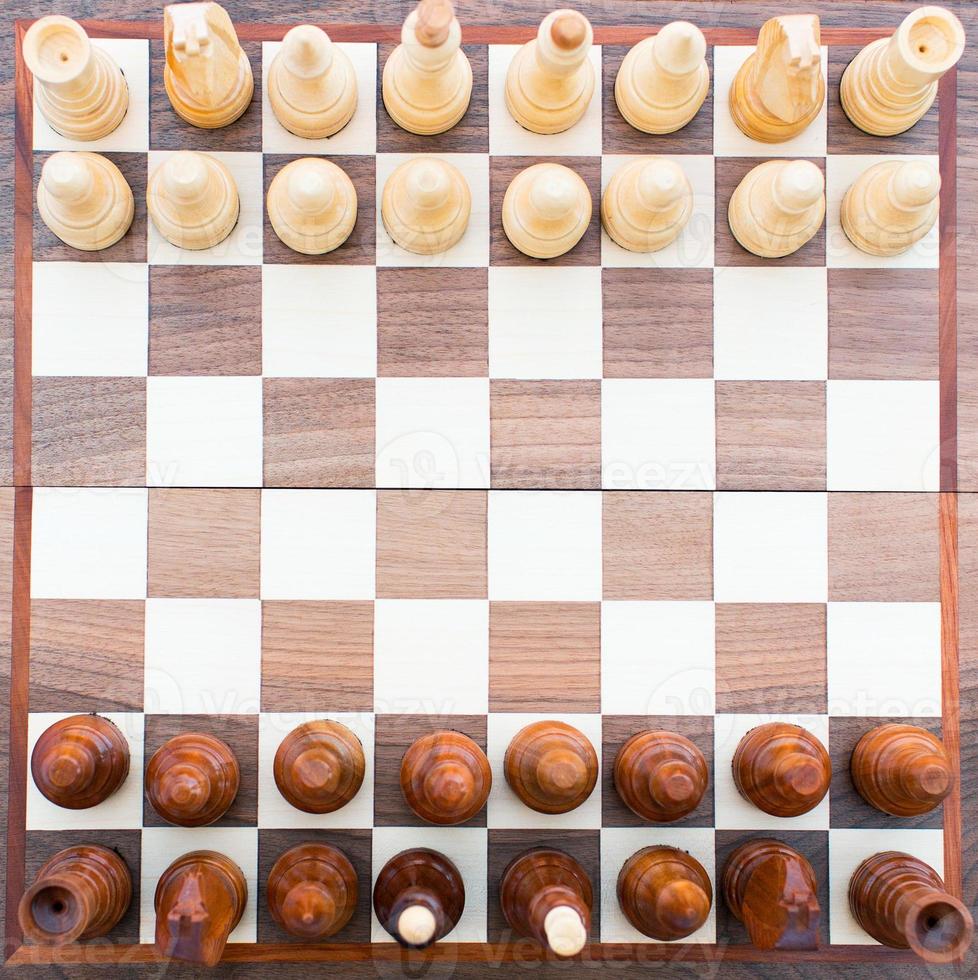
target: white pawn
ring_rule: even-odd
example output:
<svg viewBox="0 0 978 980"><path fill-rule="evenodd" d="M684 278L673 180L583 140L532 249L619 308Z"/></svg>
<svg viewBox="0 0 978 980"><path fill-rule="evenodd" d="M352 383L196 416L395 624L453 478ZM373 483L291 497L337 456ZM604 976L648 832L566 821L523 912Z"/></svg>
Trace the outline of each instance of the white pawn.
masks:
<svg viewBox="0 0 978 980"><path fill-rule="evenodd" d="M822 223L825 213L824 175L814 163L804 160L774 160L762 163L749 172L734 191L728 209L728 219L731 230L738 242L748 251L765 258L783 257L798 250L816 234Z"/></svg>
<svg viewBox="0 0 978 980"><path fill-rule="evenodd" d="M622 166L610 180L602 198L601 213L604 227L609 236L621 247L636 252L652 252L662 249L676 239L688 221L692 210L692 189L681 167L676 163L662 157L639 157Z"/></svg>
<svg viewBox="0 0 978 980"><path fill-rule="evenodd" d="M939 211L940 176L936 168L925 161L891 161L875 164L862 173L846 192L841 208L841 223L846 234L855 246L866 253L879 256L899 255L927 235L937 220Z"/></svg>
<svg viewBox="0 0 978 980"><path fill-rule="evenodd" d="M38 211L45 224L60 240L77 249L91 251L107 248L121 239L131 226L134 214L134 198L128 183L115 164L99 154L88 152L60 152L52 155L43 166L37 192Z"/></svg>
<svg viewBox="0 0 978 980"><path fill-rule="evenodd" d="M212 156L193 151L180 151L167 158L150 176L147 189L147 207L150 216L162 236L178 248L198 250L215 246L225 239L235 227L239 213L239 196L233 177L225 165Z"/></svg>
<svg viewBox="0 0 978 980"><path fill-rule="evenodd" d="M401 164L388 178L382 194L381 215L385 228L395 243L408 251L419 254L433 254L446 251L460 240L467 227L471 210L471 194L464 177L456 167L437 157L418 157Z"/></svg>
<svg viewBox="0 0 978 980"><path fill-rule="evenodd" d="M392 120L402 129L419 135L432 135L444 132L456 125L465 113L470 101L473 83L471 66L461 47L461 30L450 0L422 0L403 23L400 43L386 60L382 80L382 91L385 107Z"/></svg>
<svg viewBox="0 0 978 980"><path fill-rule="evenodd" d="M582 118L591 100L595 85L595 72L588 55L594 37L590 22L576 10L560 9L547 15L540 24L536 38L523 45L512 58L505 81L505 97L507 108L515 120L526 129L536 133L553 134L567 130Z"/></svg>
<svg viewBox="0 0 978 980"><path fill-rule="evenodd" d="M514 247L529 256L543 259L556 257L567 252L579 242L588 227L592 212L591 196L586 184L578 174L563 165L552 163L540 163L526 168L513 179L505 193L502 210L502 222L505 233Z"/></svg>
<svg viewBox="0 0 978 980"><path fill-rule="evenodd" d="M270 222L276 234L285 245L298 252L311 255L324 254L337 248L348 238L355 225L357 217L357 196L352 182L346 173L335 164L322 158L303 158L289 163L278 172L270 185L267 197L267 208Z"/></svg>
<svg viewBox="0 0 978 980"><path fill-rule="evenodd" d="M81 25L65 16L51 15L36 20L23 38L23 57L34 78L34 97L40 110L52 128L67 138L83 141L97 140L113 132L126 116L129 102L128 85L119 67L104 50L93 46Z"/></svg>
<svg viewBox="0 0 978 980"><path fill-rule="evenodd" d="M626 121L635 128L645 133L662 134L674 132L688 124L700 109L708 92L710 83L709 69L706 63L706 39L694 24L677 20L662 28L658 34L647 38L633 46L626 55L616 76L615 95L619 110Z"/></svg>
<svg viewBox="0 0 978 980"><path fill-rule="evenodd" d="M356 76L350 59L320 28L310 25L293 27L285 37L268 70L268 96L274 114L283 127L297 136L308 139L321 139L334 135L348 123L356 110L358 97Z"/></svg>

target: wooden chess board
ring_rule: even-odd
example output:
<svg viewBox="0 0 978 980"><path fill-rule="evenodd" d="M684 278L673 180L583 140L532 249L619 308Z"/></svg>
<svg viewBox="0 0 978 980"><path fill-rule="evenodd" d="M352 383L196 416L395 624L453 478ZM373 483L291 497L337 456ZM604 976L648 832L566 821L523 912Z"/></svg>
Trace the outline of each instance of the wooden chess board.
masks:
<svg viewBox="0 0 978 980"><path fill-rule="evenodd" d="M771 9L739 4L736 25L701 23L710 46L711 92L695 121L672 136L643 136L624 124L613 102L614 75L628 47L677 14L649 5L648 23L610 23L592 8L600 90L577 128L546 138L523 131L506 115L501 86L508 62L546 8L503 27L458 8L476 87L467 117L442 137L415 137L394 127L380 101L378 71L399 36L400 7L378 22L321 23L355 62L361 102L352 123L330 140L300 141L279 126L263 97L262 73L297 14L274 25L251 18L227 4L256 76L254 105L226 130L197 131L175 116L163 91L161 19L81 21L124 67L132 98L125 124L92 148L117 162L136 194L134 229L107 252L86 254L64 247L38 220L32 199L43 160L68 144L35 113L17 25L13 469L11 717L6 930L10 964L152 962L154 884L171 859L196 847L221 849L245 870L250 900L225 955L233 963L362 962L477 964L541 959L543 953L508 932L499 909L498 883L509 858L535 843L561 846L587 868L597 892L589 960L903 964L914 957L875 944L849 915L845 888L856 864L879 849L905 850L929 862L959 894L963 871L960 791L925 818L894 819L869 808L852 789L846 763L857 738L880 720L910 720L937 732L959 762L956 71L942 79L938 104L910 133L884 141L858 132L838 106L839 76L856 51L900 22L897 9L877 27L822 25L828 104L802 136L775 148L746 139L728 117L725 91ZM614 884L623 860L640 847L660 842L690 850L715 880L735 844L765 833L787 841L814 864L823 912L818 953L758 952L718 896L706 926L681 943L659 944L634 931L617 907ZM539 263L513 250L498 222L503 192L516 171L552 158L581 173L594 196L629 155L653 152L680 160L694 187L694 216L677 243L652 256L626 253L602 234L597 211L580 245L559 259ZM40 865L58 848L88 841L117 847L134 873L131 911L105 942L55 949L20 945L15 902ZM938 161L943 181L939 226L904 256L880 260L854 251L838 224L840 196L868 163L916 155ZM736 245L724 217L731 192L752 165L775 156L812 158L826 172L828 223L808 245L783 260L759 260ZM35 739L57 717L90 710L108 715L130 739L133 772L121 793L89 811L58 810L36 792L26 764ZM803 723L828 746L835 770L828 798L801 818L769 818L737 795L729 763L741 734L767 719ZM227 242L201 253L180 252L159 238L145 214L146 177L168 153L187 148L212 152L229 166L241 191L242 218ZM420 954L401 951L371 914L370 883L388 857L407 846L433 846L456 861L466 882L466 911L452 935ZM360 875L360 907L343 932L314 946L289 937L273 923L262 894L269 867L286 847L305 840L326 840L344 849ZM241 762L242 788L230 811L212 828L167 827L142 798L143 763L166 738L192 727L224 738ZM412 256L389 241L377 205L384 180L402 159L425 151L445 154L469 179L474 216L462 241L441 256ZM355 233L337 251L315 258L288 251L272 233L262 202L271 178L290 158L324 153L351 174L361 204ZM651 724L687 734L710 761L711 784L699 809L673 826L644 825L616 797L609 766L624 739ZM397 779L400 756L418 733L449 725L485 747L496 777L487 808L463 827L431 828L406 808ZM544 716L572 722L599 747L603 774L586 805L556 818L527 810L502 779L502 752L520 726ZM277 743L297 722L317 716L340 719L360 736L368 758L364 789L341 811L316 817L293 809L277 793L270 766Z"/></svg>

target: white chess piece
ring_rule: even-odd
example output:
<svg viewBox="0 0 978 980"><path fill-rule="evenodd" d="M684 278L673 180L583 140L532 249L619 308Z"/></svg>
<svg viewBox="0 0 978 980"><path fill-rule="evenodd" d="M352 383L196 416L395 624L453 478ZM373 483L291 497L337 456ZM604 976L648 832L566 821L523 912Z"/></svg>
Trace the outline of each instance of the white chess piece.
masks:
<svg viewBox="0 0 978 980"><path fill-rule="evenodd" d="M62 241L77 249L91 251L107 248L121 239L131 226L134 214L134 198L128 182L113 162L98 154L87 152L60 152L52 155L43 166L37 192L38 211L45 224Z"/></svg>
<svg viewBox="0 0 978 980"><path fill-rule="evenodd" d="M928 234L938 218L939 208L940 175L933 165L923 160L903 161L887 160L872 166L862 173L846 192L841 208L841 224L846 234L856 247L870 255L890 256L902 253Z"/></svg>
<svg viewBox="0 0 978 980"><path fill-rule="evenodd" d="M541 163L526 168L513 179L505 193L502 210L502 222L504 230L511 243L524 254L537 258L554 258L567 252L579 242L587 229L592 213L591 195L583 179L568 167L553 163Z"/></svg>
<svg viewBox="0 0 978 980"><path fill-rule="evenodd" d="M350 235L357 220L357 195L350 177L337 165L323 158L304 158L292 161L280 170L271 182L267 197L267 208L270 222L276 234L285 245L300 253L314 255L327 253L339 247Z"/></svg>
<svg viewBox="0 0 978 980"><path fill-rule="evenodd" d="M235 227L239 213L239 196L233 177L224 164L212 156L193 151L180 151L167 158L150 176L147 189L147 206L149 214L161 235L178 248L198 250L215 246L225 239Z"/></svg>
<svg viewBox="0 0 978 980"><path fill-rule="evenodd" d="M126 116L129 102L128 85L119 67L105 51L93 45L81 25L67 17L52 14L35 21L24 36L23 47L24 60L34 77L34 97L41 112L52 128L67 138L83 141L97 140L113 132Z"/></svg>
<svg viewBox="0 0 978 980"><path fill-rule="evenodd" d="M399 914L396 930L403 942L411 946L424 946L429 944L435 936L437 924L434 914L426 906L418 905L409 905Z"/></svg>
<svg viewBox="0 0 978 980"><path fill-rule="evenodd" d="M393 241L408 251L419 254L433 254L446 251L461 239L467 227L471 210L471 194L465 178L456 167L437 157L417 157L402 163L388 178L383 190L381 212L383 223Z"/></svg>
<svg viewBox="0 0 978 980"><path fill-rule="evenodd" d="M679 130L693 119L702 105L709 90L710 76L705 57L707 48L705 37L695 25L684 21L676 21L666 25L655 35L638 42L627 53L616 76L615 95L619 110L626 121L640 131L652 134L665 134Z"/></svg>
<svg viewBox="0 0 978 980"><path fill-rule="evenodd" d="M556 906L547 913L544 920L544 930L549 948L559 956L568 957L580 953L587 941L587 931L579 913L571 906Z"/></svg>
<svg viewBox="0 0 978 980"><path fill-rule="evenodd" d="M609 182L602 197L601 213L604 228L610 237L623 248L638 252L653 252L663 248L676 239L688 221L692 211L692 189L680 165L666 158L650 156L636 158L619 168Z"/></svg>
<svg viewBox="0 0 978 980"><path fill-rule="evenodd" d="M267 89L270 103L277 120L290 132L305 139L321 139L334 135L348 123L356 110L358 97L356 76L350 59L320 28L310 25L301 25L291 29L286 35L268 70Z"/></svg>
<svg viewBox="0 0 978 980"><path fill-rule="evenodd" d="M593 39L592 27L585 16L574 10L560 9L548 14L540 24L536 38L526 43L516 52L508 69L505 84L505 99L507 107L514 119L527 130L543 134L555 134L569 129L583 117L593 95L595 84L595 72L588 55Z"/></svg>

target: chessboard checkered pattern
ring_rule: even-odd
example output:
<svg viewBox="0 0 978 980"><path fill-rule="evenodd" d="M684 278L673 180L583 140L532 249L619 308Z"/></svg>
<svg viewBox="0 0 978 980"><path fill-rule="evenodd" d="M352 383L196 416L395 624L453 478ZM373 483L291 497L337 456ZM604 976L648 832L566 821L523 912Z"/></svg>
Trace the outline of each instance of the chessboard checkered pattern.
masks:
<svg viewBox="0 0 978 980"><path fill-rule="evenodd" d="M359 74L360 107L350 124L330 140L302 141L282 130L263 98L261 80L278 42L244 42L256 76L255 102L241 120L222 131L195 130L175 116L163 91L161 41L98 39L124 68L133 98L121 129L87 148L106 152L123 170L135 192L137 215L132 231L113 248L86 256L61 244L34 220L31 484L41 486L552 489L936 491L940 466L937 229L903 256L880 260L855 251L837 223L841 196L854 177L874 161L904 155L937 158L936 109L906 135L883 141L857 132L838 106L838 80L857 47L826 47L827 107L802 135L776 148L744 138L729 118L725 92L750 47L724 44L710 49L713 91L693 123L673 136L649 137L627 127L614 106L613 81L627 45L594 46L591 56L602 83L581 123L563 135L541 136L519 129L504 108L501 85L515 45L465 44L476 77L472 105L461 125L436 138L398 131L383 110L377 78L391 45L343 42ZM726 226L726 204L739 179L762 158L813 158L827 173L828 223L806 247L782 260L760 260L739 248ZM214 153L231 168L242 198L240 223L224 244L196 254L162 241L145 214L145 178L169 152L191 148ZM443 154L464 172L474 197L471 223L463 239L445 254L421 258L392 245L376 206L385 179L400 160L427 151ZM629 154L669 153L682 163L694 187L694 214L678 242L651 256L625 252L602 234L598 214L601 188ZM300 256L278 243L264 213L263 192L289 158L326 152L348 171L358 191L360 219L348 243L323 257ZM501 200L508 182L522 167L547 157L580 172L591 190L595 215L579 246L545 264L513 250L500 227ZM49 152L71 146L34 113L35 180Z"/></svg>
<svg viewBox="0 0 978 980"><path fill-rule="evenodd" d="M508 859L531 844L554 843L580 858L596 885L595 940L647 943L620 915L613 889L624 859L642 846L664 842L686 848L705 865L716 886L726 853L744 837L768 832L798 848L813 862L821 888L823 944L872 944L849 916L845 895L849 875L862 858L889 847L915 854L943 870L943 809L909 821L891 818L862 803L848 780L848 756L860 735L882 719L907 719L940 733L942 712L939 495L902 493L461 491L123 488L38 488L33 491L28 753L45 726L69 712L103 712L125 731L132 750L131 776L117 795L87 811L50 806L30 783L27 808L28 876L58 847L89 840L117 846L133 870L139 894L113 941L152 941L152 897L158 875L176 855L197 847L216 847L240 863L249 882L249 903L233 942L291 942L269 918L263 892L270 864L288 845L324 839L345 849L361 875L361 907L334 942L390 941L369 912L370 882L386 859L407 846L434 846L459 863L467 890L466 911L449 942L511 940L499 913L497 885ZM771 818L742 800L732 784L730 758L742 733L773 718L804 724L828 746L835 769L829 796L813 812L794 819ZM143 800L141 775L150 754L167 738L190 728L215 734L230 743L241 764L243 786L229 812L211 829L168 828ZM711 784L698 810L673 826L645 825L621 804L610 781L613 756L627 736L650 725L671 728L692 737L709 760ZM446 726L464 731L487 749L496 780L486 809L461 828L430 828L408 811L397 783L401 754L418 734ZM599 785L584 806L562 816L543 816L524 807L505 785L501 764L507 742L523 724L542 717L559 717L586 732L602 757ZM326 716L345 722L362 738L367 760L365 786L351 803L333 814L313 816L289 807L275 789L270 765L279 740L303 719ZM718 897L709 920L690 942L743 945L747 938Z"/></svg>

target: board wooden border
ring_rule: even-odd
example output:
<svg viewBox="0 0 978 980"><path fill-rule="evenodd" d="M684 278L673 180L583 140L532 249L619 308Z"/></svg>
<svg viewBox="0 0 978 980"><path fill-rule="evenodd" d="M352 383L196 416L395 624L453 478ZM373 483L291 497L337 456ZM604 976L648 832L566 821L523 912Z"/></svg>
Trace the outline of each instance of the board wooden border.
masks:
<svg viewBox="0 0 978 980"><path fill-rule="evenodd" d="M5 966L53 964L132 965L163 961L149 944L110 944L43 947L24 945L16 911L25 885L28 696L29 692L32 402L31 330L33 209L33 110L31 77L22 57L22 40L33 20L20 20L15 23L14 364L13 471L15 484L6 871ZM940 472L939 516L943 736L956 770L960 771L957 449L957 267L956 236L957 72L954 68L941 79L939 94L939 161L941 176L939 303ZM532 943L441 943L422 951L407 951L395 944L229 944L223 962L240 964L315 962L399 962L415 970L429 963L517 963L548 959L548 953ZM759 963L774 964L827 963L920 964L912 953L875 946L830 945L814 951L762 951L749 946L721 946L714 944L594 944L588 946L581 958L585 962ZM952 894L962 895L961 781L944 804L945 883ZM81 20L90 37L162 39L162 21ZM381 43L398 41L401 25L329 24L329 34L335 41ZM522 43L534 37L534 26L465 25L468 44ZM893 32L887 29L822 27L823 44L863 45ZM633 44L654 32L646 25L594 27L594 41L599 44ZM703 31L709 44L755 44L757 28L708 28ZM289 26L242 22L235 27L241 40L273 41L282 39Z"/></svg>

